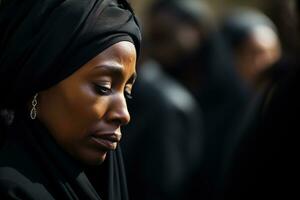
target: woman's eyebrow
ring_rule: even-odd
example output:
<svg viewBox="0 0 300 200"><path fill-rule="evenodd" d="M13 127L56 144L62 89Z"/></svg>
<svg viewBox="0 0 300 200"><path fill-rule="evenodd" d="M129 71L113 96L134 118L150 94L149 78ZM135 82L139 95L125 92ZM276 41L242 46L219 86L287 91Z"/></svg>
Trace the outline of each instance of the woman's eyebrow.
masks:
<svg viewBox="0 0 300 200"><path fill-rule="evenodd" d="M93 70L101 71L101 73L102 73L114 76L118 78L122 79L126 78L124 76L124 70L122 66L121 65L117 65L103 64L104 65L99 65L95 66ZM136 79L137 75L136 73L135 73L131 75L127 82L133 84Z"/></svg>
<svg viewBox="0 0 300 200"><path fill-rule="evenodd" d="M97 70L106 71L110 73L118 74L122 73L122 67L121 65L113 64L103 64L99 65L96 65L94 68L94 70Z"/></svg>

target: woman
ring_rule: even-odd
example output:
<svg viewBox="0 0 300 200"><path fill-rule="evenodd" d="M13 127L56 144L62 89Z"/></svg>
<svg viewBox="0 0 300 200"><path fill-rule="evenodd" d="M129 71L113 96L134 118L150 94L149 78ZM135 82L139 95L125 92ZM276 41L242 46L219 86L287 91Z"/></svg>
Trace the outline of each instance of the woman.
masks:
<svg viewBox="0 0 300 200"><path fill-rule="evenodd" d="M138 24L130 6L126 1L108 0L49 0L41 1L29 0L25 2L16 0L1 1L0 20L1 31L0 36L0 88L4 95L0 101L1 115L7 119L8 114L15 113L12 119L1 122L1 135L2 141L0 153L0 199L128 199L125 177L120 149L117 146L121 137L120 127L128 123L130 119L126 103L126 97L130 97L131 90L136 76L135 65L141 38Z"/></svg>

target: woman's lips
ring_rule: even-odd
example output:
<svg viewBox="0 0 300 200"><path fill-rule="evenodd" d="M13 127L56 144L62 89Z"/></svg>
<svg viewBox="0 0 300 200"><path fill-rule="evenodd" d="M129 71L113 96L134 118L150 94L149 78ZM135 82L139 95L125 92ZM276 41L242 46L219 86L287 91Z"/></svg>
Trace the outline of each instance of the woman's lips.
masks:
<svg viewBox="0 0 300 200"><path fill-rule="evenodd" d="M97 147L98 148L105 151L114 150L115 150L117 146L120 141L121 137L121 134L117 133L108 133L96 132L91 134L91 139L92 141Z"/></svg>

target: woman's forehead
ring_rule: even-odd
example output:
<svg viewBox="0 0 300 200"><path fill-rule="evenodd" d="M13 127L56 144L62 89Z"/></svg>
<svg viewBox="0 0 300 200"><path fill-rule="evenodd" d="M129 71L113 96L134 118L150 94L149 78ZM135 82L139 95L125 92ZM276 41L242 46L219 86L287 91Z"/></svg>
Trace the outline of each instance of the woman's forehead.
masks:
<svg viewBox="0 0 300 200"><path fill-rule="evenodd" d="M134 46L131 42L123 41L115 44L111 46L96 56L84 65L77 71L80 73L89 73L97 75L99 72L112 75L112 74L120 76L136 76L136 71L135 67L136 63L136 51Z"/></svg>
<svg viewBox="0 0 300 200"><path fill-rule="evenodd" d="M107 65L118 66L126 64L134 64L135 66L136 60L136 51L134 46L131 42L123 41L115 44L111 46L102 52L100 53L88 62L89 66L90 64L92 68L103 65Z"/></svg>

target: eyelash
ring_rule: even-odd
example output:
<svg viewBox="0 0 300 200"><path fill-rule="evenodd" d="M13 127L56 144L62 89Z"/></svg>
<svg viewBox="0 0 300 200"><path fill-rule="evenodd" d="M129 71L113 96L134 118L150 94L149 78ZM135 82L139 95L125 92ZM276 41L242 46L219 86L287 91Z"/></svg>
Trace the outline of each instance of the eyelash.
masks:
<svg viewBox="0 0 300 200"><path fill-rule="evenodd" d="M96 84L95 85L95 89L98 94L103 95L110 95L112 91L111 88L110 88ZM125 91L124 94L126 99L129 100L133 99L132 93L131 95L129 92Z"/></svg>
<svg viewBox="0 0 300 200"><path fill-rule="evenodd" d="M111 94L111 89L108 87L103 86L96 84L95 85L95 89L98 94L103 95L107 95Z"/></svg>
<svg viewBox="0 0 300 200"><path fill-rule="evenodd" d="M132 100L133 98L132 94L128 93L130 92L125 91L125 98L128 100Z"/></svg>

